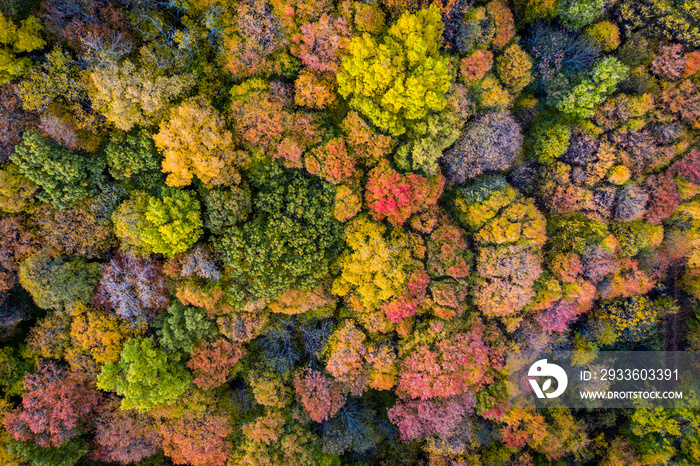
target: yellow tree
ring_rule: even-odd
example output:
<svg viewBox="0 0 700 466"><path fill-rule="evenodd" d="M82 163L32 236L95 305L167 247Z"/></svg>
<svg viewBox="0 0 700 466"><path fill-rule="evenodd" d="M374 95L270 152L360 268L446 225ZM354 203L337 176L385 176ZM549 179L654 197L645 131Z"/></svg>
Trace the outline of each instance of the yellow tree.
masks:
<svg viewBox="0 0 700 466"><path fill-rule="evenodd" d="M70 332L71 340L75 348L89 352L97 364L103 364L110 362L117 363L124 344L129 338L137 336L137 332L130 329L127 323L121 320L115 315L100 309L92 309L78 302L73 312Z"/></svg>
<svg viewBox="0 0 700 466"><path fill-rule="evenodd" d="M234 149L233 134L225 129L225 120L201 95L187 100L170 112L170 119L161 123L160 132L153 137L156 145L163 153L162 171L168 173L166 183L171 186L181 187L189 185L194 175L206 186L237 184L240 180L240 175L237 169L246 159L245 152Z"/></svg>
<svg viewBox="0 0 700 466"><path fill-rule="evenodd" d="M430 112L441 112L448 102L445 96L450 87L451 77L448 59L439 53L443 26L439 9L435 5L416 14L405 13L389 29L380 42L368 34L351 39L349 53L343 60L341 69L337 75L340 94L349 101L350 106L370 119L373 124L394 136L398 136L425 120Z"/></svg>
<svg viewBox="0 0 700 466"><path fill-rule="evenodd" d="M130 131L135 125L146 126L151 126L161 119L173 100L194 85L194 80L192 76L187 74L168 76L155 75L144 67L140 68L130 61L126 60L120 64L100 67L90 73L92 84L90 91L90 96L95 110L105 116L108 121L123 131Z"/></svg>

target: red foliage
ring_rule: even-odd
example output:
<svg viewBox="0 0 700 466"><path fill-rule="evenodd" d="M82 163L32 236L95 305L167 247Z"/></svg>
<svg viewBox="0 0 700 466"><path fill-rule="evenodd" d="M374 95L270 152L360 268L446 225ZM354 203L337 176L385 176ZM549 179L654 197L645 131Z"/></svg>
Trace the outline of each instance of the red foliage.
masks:
<svg viewBox="0 0 700 466"><path fill-rule="evenodd" d="M253 421L242 425L241 430L245 436L254 441L263 442L268 445L277 441L284 432L284 426L285 422L284 417L280 411L271 411L264 416L260 416Z"/></svg>
<svg viewBox="0 0 700 466"><path fill-rule="evenodd" d="M172 422L163 423L160 428L163 439L163 449L166 455L170 457L175 464L188 464L194 466L222 466L226 463L231 447L231 443L225 439L233 432L227 416L219 414L201 414L188 411L186 415Z"/></svg>
<svg viewBox="0 0 700 466"><path fill-rule="evenodd" d="M292 112L293 103L292 92L288 85L278 82L271 82L268 89L263 87L259 81L253 80L240 86L234 93L234 99L231 106L231 115L234 126L244 145L252 149L258 148L269 153L274 158L280 157L288 161L287 165L299 167L297 160L304 151L320 142L322 134L318 121L310 114Z"/></svg>
<svg viewBox="0 0 700 466"><path fill-rule="evenodd" d="M38 249L39 245L36 238L29 232L25 230L19 218L15 217L5 217L0 220L0 293L10 290L18 282L17 273L20 262Z"/></svg>
<svg viewBox="0 0 700 466"><path fill-rule="evenodd" d="M456 397L444 400L411 400L407 401L399 400L396 405L387 411L388 419L397 426L402 441L407 442L435 434L446 436L466 415L471 413L476 403L476 398L470 391Z"/></svg>
<svg viewBox="0 0 700 466"><path fill-rule="evenodd" d="M678 207L682 201L682 197L678 192L676 184L672 176L668 174L661 174L657 175L651 175L646 182L646 191L650 194L646 212L646 220L653 224L660 224L662 220L668 218Z"/></svg>
<svg viewBox="0 0 700 466"><path fill-rule="evenodd" d="M374 220L380 220L385 218L394 225L401 225L413 214L422 210L436 203L442 192L446 180L441 175L431 178L426 178L420 175L413 173L402 175L391 168L387 160L382 160L375 168L370 171L366 189L365 198Z"/></svg>
<svg viewBox="0 0 700 466"><path fill-rule="evenodd" d="M284 86L273 82L270 86L270 90L253 89L243 98L232 101L231 113L234 126L243 143L252 148L258 147L264 150L268 150L274 147L281 141L289 115L285 108L291 103Z"/></svg>
<svg viewBox="0 0 700 466"><path fill-rule="evenodd" d="M584 282L576 296L573 296L568 299L560 301L536 317L538 323L546 333L551 334L557 332L565 332L571 323L577 319L580 315L588 311L592 308L595 299L596 289L590 282Z"/></svg>
<svg viewBox="0 0 700 466"><path fill-rule="evenodd" d="M700 88L689 79L684 80L676 83L665 83L657 101L660 108L673 114L686 124L691 125L695 125L700 116Z"/></svg>
<svg viewBox="0 0 700 466"><path fill-rule="evenodd" d="M413 316L416 312L419 306L425 299L429 277L425 269L421 268L413 270L408 278L406 286L407 290L400 295L394 298L388 303L383 304L381 308L391 322L398 324L405 318Z"/></svg>
<svg viewBox="0 0 700 466"><path fill-rule="evenodd" d="M374 132L356 111L350 111L342 122L343 132L345 135L348 148L355 158L359 160L366 165L371 166L375 165L380 161L382 157L390 153L394 144L393 139L389 136Z"/></svg>
<svg viewBox="0 0 700 466"><path fill-rule="evenodd" d="M692 51L685 54L686 59L686 63L683 75L684 77L688 77L693 75L699 71L700 71L700 51Z"/></svg>
<svg viewBox="0 0 700 466"><path fill-rule="evenodd" d="M73 47L77 49L84 45L84 41L100 40L113 41L120 37L128 42L133 32L133 27L124 14L126 10L108 0L50 0L42 3L39 15L47 29L50 33L63 39Z"/></svg>
<svg viewBox="0 0 700 466"><path fill-rule="evenodd" d="M566 180L559 180L545 179L541 185L540 190L539 197L549 210L556 213L569 213L583 209L586 205L586 198L587 192L585 188L571 184L571 180L567 178Z"/></svg>
<svg viewBox="0 0 700 466"><path fill-rule="evenodd" d="M346 402L340 385L316 370L306 368L294 376L294 386L297 400L306 411L314 422L322 422L328 420L334 416Z"/></svg>
<svg viewBox="0 0 700 466"><path fill-rule="evenodd" d="M310 68L319 72L328 72L337 73L340 62L341 53L348 47L352 31L344 18L334 18L324 13L317 22L301 25L301 34L295 34L292 40L291 52L301 59L302 63Z"/></svg>
<svg viewBox="0 0 700 466"><path fill-rule="evenodd" d="M494 0L487 5L487 10L490 16L494 19L496 31L495 37L493 41L493 45L498 48L501 48L507 44L515 35L515 28L514 19L512 13L506 4L499 0Z"/></svg>
<svg viewBox="0 0 700 466"><path fill-rule="evenodd" d="M113 400L100 409L95 422L95 440L98 448L91 454L92 459L108 462L133 463L156 454L160 450L163 440L155 427L151 418L134 410L121 410L119 400Z"/></svg>
<svg viewBox="0 0 700 466"><path fill-rule="evenodd" d="M700 185L700 151L694 149L688 154L674 164L668 172L668 173L685 179L696 185Z"/></svg>
<svg viewBox="0 0 700 466"><path fill-rule="evenodd" d="M638 269L638 264L635 260L629 259L620 260L620 267L617 274L608 277L598 285L598 290L602 298L606 300L611 300L619 297L623 298L638 294L642 295L647 293L653 288L655 284L654 280L643 271Z"/></svg>
<svg viewBox="0 0 700 466"><path fill-rule="evenodd" d="M685 70L686 60L681 44L674 44L668 46L660 45L657 53L652 63L650 68L653 73L662 78L669 80L675 80L680 78Z"/></svg>
<svg viewBox="0 0 700 466"><path fill-rule="evenodd" d="M35 373L26 375L24 379L24 393L21 406L6 415L4 421L5 429L17 440L31 440L43 447L60 446L67 441L80 435L85 424L89 422L100 400L100 393L90 386L75 373L69 373L52 362L41 364Z"/></svg>
<svg viewBox="0 0 700 466"><path fill-rule="evenodd" d="M484 50L476 50L467 57L463 58L460 65L460 70L463 78L467 84L473 84L480 80L493 66L493 55L490 51Z"/></svg>
<svg viewBox="0 0 700 466"><path fill-rule="evenodd" d="M194 372L194 383L204 390L213 389L225 383L230 377L231 371L236 364L245 354L245 349L240 346L229 342L223 339L219 339L214 342L206 342L195 349L191 354L191 358L188 362L187 367Z"/></svg>
<svg viewBox="0 0 700 466"><path fill-rule="evenodd" d="M288 168L303 168L302 159L303 151L297 143L292 138L286 137L281 141L277 147L277 155L273 158L281 158L283 161L283 165Z"/></svg>
<svg viewBox="0 0 700 466"><path fill-rule="evenodd" d="M563 282L568 283L573 283L578 276L582 274L583 270L580 258L576 253L569 253L567 254L559 254L552 258L550 266L551 270L556 277Z"/></svg>
<svg viewBox="0 0 700 466"><path fill-rule="evenodd" d="M355 159L348 152L344 142L343 138L333 138L321 146L316 147L307 154L305 158L305 165L309 173L317 175L329 181L334 184L339 184L344 180L353 176L355 172Z"/></svg>
<svg viewBox="0 0 700 466"><path fill-rule="evenodd" d="M470 268L470 260L471 256L464 232L459 227L449 224L443 224L432 232L427 243L427 269L432 277L449 276L455 278L464 278L468 277Z"/></svg>
<svg viewBox="0 0 700 466"><path fill-rule="evenodd" d="M462 314L466 307L463 304L468 294L469 289L467 280L454 280L448 279L446 280L434 281L430 284L430 288L433 304L431 308L433 314L442 319L448 320Z"/></svg>
<svg viewBox="0 0 700 466"><path fill-rule="evenodd" d="M401 396L412 398L419 398L423 400L436 397L446 397L458 395L477 388L490 381L490 377L487 373L491 365L489 348L483 341L484 326L479 322L470 331L443 338L438 341L431 347L425 344L419 344L414 351L405 358L401 364L397 393Z"/></svg>

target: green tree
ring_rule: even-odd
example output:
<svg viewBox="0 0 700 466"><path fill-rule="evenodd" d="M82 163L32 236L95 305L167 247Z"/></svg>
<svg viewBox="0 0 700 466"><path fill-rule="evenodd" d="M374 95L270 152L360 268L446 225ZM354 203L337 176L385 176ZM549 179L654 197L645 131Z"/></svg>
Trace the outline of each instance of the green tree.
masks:
<svg viewBox="0 0 700 466"><path fill-rule="evenodd" d="M42 26L38 19L32 16L21 21L19 28L9 19L0 12L0 85L4 84L26 73L32 67L32 62L30 58L24 57L18 57L17 54L28 52L44 47L46 43L41 37Z"/></svg>
<svg viewBox="0 0 700 466"><path fill-rule="evenodd" d="M106 161L111 175L117 180L123 181L127 180L140 187L151 189L158 185L162 177L160 170L160 157L153 141L147 131L141 130L128 133L117 133L113 134L105 148Z"/></svg>
<svg viewBox="0 0 700 466"><path fill-rule="evenodd" d="M13 347L8 346L0 348L0 393L4 399L8 399L12 396L21 396L23 387L23 380L25 373L33 371L33 366L31 361L24 358L21 352L26 347L20 346L19 350Z"/></svg>
<svg viewBox="0 0 700 466"><path fill-rule="evenodd" d="M145 212L145 222L142 234L144 242L150 246L152 252L171 256L188 250L199 238L203 232L203 225L200 212L200 204L194 193L174 188L166 188L162 199L151 197L148 201L148 206Z"/></svg>
<svg viewBox="0 0 700 466"><path fill-rule="evenodd" d="M99 280L102 266L98 263L88 263L82 258L76 258L70 259L66 256L52 257L43 251L29 257L20 265L19 274L20 285L32 295L36 305L44 309L52 309L68 313L71 312L77 302L88 303Z"/></svg>
<svg viewBox="0 0 700 466"><path fill-rule="evenodd" d="M121 204L111 217L115 227L115 235L136 253L143 256L152 253L158 253L170 256L187 251L199 238L203 232L203 223L201 218L200 205L195 193L165 186L162 199L138 191L133 193L131 198Z"/></svg>
<svg viewBox="0 0 700 466"><path fill-rule="evenodd" d="M73 466L89 451L85 440L81 438L77 438L65 443L59 447L52 446L45 448L38 445L32 441L19 441L12 439L7 440L7 449L9 454L14 457L30 463L34 466Z"/></svg>
<svg viewBox="0 0 700 466"><path fill-rule="evenodd" d="M570 29L579 29L591 23L604 13L604 0L560 0L558 14L563 25Z"/></svg>
<svg viewBox="0 0 700 466"><path fill-rule="evenodd" d="M188 389L191 379L190 373L180 363L180 354L176 352L167 352L154 346L153 339L149 338L135 338L127 341L121 354L119 363L108 362L97 377L97 387L102 390L115 390L122 398L121 409L136 409L141 412L146 412L158 406L171 404Z"/></svg>
<svg viewBox="0 0 700 466"><path fill-rule="evenodd" d="M549 164L559 157L564 154L569 147L571 134L571 130L569 126L559 123L554 120L547 118L543 118L538 121L531 134L529 143L530 147L530 156L536 160L543 164Z"/></svg>
<svg viewBox="0 0 700 466"><path fill-rule="evenodd" d="M233 282L229 290L230 297L239 304L250 297L274 299L288 288L303 289L314 289L328 273L330 264L340 252L342 228L333 215L335 193L332 185L312 176L305 175L298 171L285 170L274 164L269 170L250 182L259 190L253 200L253 212L249 221L231 228L224 232L215 242L225 264L229 266Z"/></svg>
<svg viewBox="0 0 700 466"><path fill-rule="evenodd" d="M574 87L557 105L558 109L573 116L580 118L589 118L594 114L596 106L600 105L607 97L615 91L619 83L627 77L628 73L628 68L613 57L609 57L597 62L590 74L590 76Z"/></svg>
<svg viewBox="0 0 700 466"><path fill-rule="evenodd" d="M447 104L446 94L450 87L451 79L448 59L439 53L443 28L440 12L436 5L416 13L405 13L389 29L379 42L367 33L350 41L348 56L343 59L341 69L337 75L340 95L349 100L350 106L366 116L378 127L396 136L405 133L409 127L424 120L430 112L441 112Z"/></svg>
<svg viewBox="0 0 700 466"><path fill-rule="evenodd" d="M26 110L37 111L43 111L53 102L59 98L71 102L75 102L86 98L84 87L80 81L79 68L76 62L58 46L47 54L43 63L39 66L34 68L29 74L18 86L18 91Z"/></svg>
<svg viewBox="0 0 700 466"><path fill-rule="evenodd" d="M160 344L165 348L173 351L182 350L188 353L192 352L196 344L200 342L208 339L216 335L217 329L215 322L208 320L206 311L204 309L192 306L186 306L176 301L168 308L166 313L161 317L160 326L158 333L160 340Z"/></svg>
<svg viewBox="0 0 700 466"><path fill-rule="evenodd" d="M252 209L252 203L250 189L245 182L227 189L214 189L206 191L203 195L203 200L206 208L205 227L215 234L220 234L240 221L245 220Z"/></svg>
<svg viewBox="0 0 700 466"><path fill-rule="evenodd" d="M22 141L11 156L11 160L16 164L22 174L41 188L37 196L41 200L51 204L58 209L65 209L69 207L76 201L96 193L96 187L101 180L104 164L99 160L92 159L71 152L41 137L34 130L25 134Z"/></svg>

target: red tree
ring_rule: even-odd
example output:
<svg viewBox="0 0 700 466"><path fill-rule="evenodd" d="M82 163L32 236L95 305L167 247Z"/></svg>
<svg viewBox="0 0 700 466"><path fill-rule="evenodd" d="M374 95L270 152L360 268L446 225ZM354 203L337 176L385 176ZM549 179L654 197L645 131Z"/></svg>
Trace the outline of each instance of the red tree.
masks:
<svg viewBox="0 0 700 466"><path fill-rule="evenodd" d="M565 332L571 323L575 321L580 315L588 311L592 308L596 294L596 288L589 282L585 282L578 288L578 292L574 294L565 300L561 300L537 316L536 320L545 332L549 334L556 332Z"/></svg>
<svg viewBox="0 0 700 466"><path fill-rule="evenodd" d="M231 343L224 339L219 339L213 342L205 342L194 350L191 355L191 359L187 362L187 367L194 372L194 383L204 390L213 389L225 383L230 377L232 369L236 364L245 354L245 350L239 345Z"/></svg>
<svg viewBox="0 0 700 466"><path fill-rule="evenodd" d="M292 53L299 57L303 64L316 71L337 73L340 62L341 53L348 47L352 31L344 18L334 18L324 13L317 22L301 25L301 33L294 36L292 40L293 44L291 48Z"/></svg>
<svg viewBox="0 0 700 466"><path fill-rule="evenodd" d="M694 149L684 157L673 165L669 171L669 173L675 176L678 176L687 180L696 185L700 185L700 151Z"/></svg>
<svg viewBox="0 0 700 466"><path fill-rule="evenodd" d="M469 273L471 256L464 232L458 227L450 224L441 222L443 224L431 233L427 243L427 252L428 256L427 265L427 269L432 277L448 276L459 279L468 277Z"/></svg>
<svg viewBox="0 0 700 466"><path fill-rule="evenodd" d="M414 173L403 175L393 170L387 160L382 160L375 168L370 171L365 196L366 201L374 220L380 220L385 218L394 225L401 225L412 215L436 203L442 193L445 180L440 174L430 179Z"/></svg>
<svg viewBox="0 0 700 466"><path fill-rule="evenodd" d="M318 371L309 368L308 367L295 375L294 380L294 386L297 400L309 415L314 422L322 422L331 418L336 414L345 403L345 396L343 395L341 386Z"/></svg>
<svg viewBox="0 0 700 466"><path fill-rule="evenodd" d="M660 224L662 220L666 219L675 211L682 201L682 197L678 192L676 183L671 175L664 173L665 174L651 175L646 182L646 191L650 194L646 212L646 220L653 224Z"/></svg>
<svg viewBox="0 0 700 466"><path fill-rule="evenodd" d="M163 447L165 454L171 458L175 464L189 464L193 466L221 466L226 463L231 447L231 443L225 439L233 432L227 416L219 414L200 414L189 411L183 417L171 422L166 422L161 425L160 431L163 437Z"/></svg>
<svg viewBox="0 0 700 466"><path fill-rule="evenodd" d="M388 410L387 414L390 421L397 426L402 441L406 442L435 434L446 435L467 415L471 413L476 403L476 398L470 391L461 395L448 399L398 401L396 405Z"/></svg>
<svg viewBox="0 0 700 466"><path fill-rule="evenodd" d="M134 410L121 410L119 400L113 399L100 408L95 421L95 439L97 447L91 456L96 460L110 462L119 462L124 464L137 462L155 454L160 450L162 443L162 438L156 429L151 418Z"/></svg>
<svg viewBox="0 0 700 466"><path fill-rule="evenodd" d="M424 268L419 268L411 272L406 283L406 290L401 294L390 301L382 305L382 309L390 321L396 324L400 323L404 319L414 315L426 296L427 286L430 278Z"/></svg>
<svg viewBox="0 0 700 466"><path fill-rule="evenodd" d="M424 399L454 396L476 389L490 380L488 372L492 364L490 360L491 352L484 340L484 325L479 321L468 331L461 331L450 336L440 336L434 344L418 343L415 348L401 363L397 393L401 396Z"/></svg>
<svg viewBox="0 0 700 466"><path fill-rule="evenodd" d="M339 184L344 180L351 177L355 172L355 159L348 152L345 144L342 138L333 138L321 146L316 147L307 154L305 158L305 165L307 170L311 173L319 176L329 181L334 184Z"/></svg>
<svg viewBox="0 0 700 466"><path fill-rule="evenodd" d="M76 374L68 372L51 362L41 364L36 373L26 375L24 381L24 393L21 406L6 415L4 422L5 428L15 439L24 441L31 440L43 447L59 446L81 434L86 424L91 419L100 400L100 394Z"/></svg>

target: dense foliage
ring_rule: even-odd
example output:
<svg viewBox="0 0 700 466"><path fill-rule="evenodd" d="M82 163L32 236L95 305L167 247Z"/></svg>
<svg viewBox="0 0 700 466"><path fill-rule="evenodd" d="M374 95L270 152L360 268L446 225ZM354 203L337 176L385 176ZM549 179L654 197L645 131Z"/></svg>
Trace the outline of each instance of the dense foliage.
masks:
<svg viewBox="0 0 700 466"><path fill-rule="evenodd" d="M460 465L700 465L700 419L694 410L609 410L529 409L508 403L505 362L513 351L599 351L700 350L700 6L689 0L0 0L0 464L20 466L131 464L143 466Z"/></svg>

